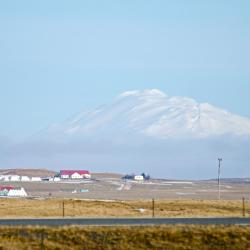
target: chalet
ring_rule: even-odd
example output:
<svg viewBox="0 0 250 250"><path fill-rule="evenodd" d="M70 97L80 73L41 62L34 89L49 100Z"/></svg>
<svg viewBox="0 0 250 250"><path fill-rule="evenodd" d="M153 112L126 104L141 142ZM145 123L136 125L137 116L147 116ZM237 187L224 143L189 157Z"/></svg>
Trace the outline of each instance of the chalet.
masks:
<svg viewBox="0 0 250 250"><path fill-rule="evenodd" d="M90 179L91 177L90 172L86 170L61 170L60 173L60 178L63 179Z"/></svg>

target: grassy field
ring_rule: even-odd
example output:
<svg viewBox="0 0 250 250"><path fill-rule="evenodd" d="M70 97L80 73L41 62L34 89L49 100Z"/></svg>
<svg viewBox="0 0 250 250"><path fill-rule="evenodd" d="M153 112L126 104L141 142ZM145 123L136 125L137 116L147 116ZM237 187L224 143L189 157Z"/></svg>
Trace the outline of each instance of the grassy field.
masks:
<svg viewBox="0 0 250 250"><path fill-rule="evenodd" d="M185 250L245 250L250 249L250 227L230 226L178 226L173 227L167 226L159 227L71 227L52 228L40 227L0 227L0 249L72 249L118 249L122 250L129 249L161 249L174 250L178 249Z"/></svg>
<svg viewBox="0 0 250 250"><path fill-rule="evenodd" d="M63 202L64 204L65 217L152 217L152 201L123 201L125 202L117 201L95 201L73 200L49 199L43 200L21 199L0 199L0 218L31 217L62 217L63 211ZM228 216L237 217L242 216L242 201L219 201L197 200L155 200L155 217L204 217L221 216L219 217ZM250 204L246 203L246 216L250 216Z"/></svg>

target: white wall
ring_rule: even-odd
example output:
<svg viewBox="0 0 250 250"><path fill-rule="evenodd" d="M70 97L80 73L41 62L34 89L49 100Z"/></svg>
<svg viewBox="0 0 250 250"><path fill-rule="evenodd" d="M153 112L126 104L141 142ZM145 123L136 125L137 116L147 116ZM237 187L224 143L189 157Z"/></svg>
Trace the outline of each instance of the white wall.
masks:
<svg viewBox="0 0 250 250"><path fill-rule="evenodd" d="M145 180L144 179L144 177L140 175L136 175L138 176L134 176L134 180L141 181Z"/></svg>
<svg viewBox="0 0 250 250"><path fill-rule="evenodd" d="M82 179L83 177L83 176L77 173L75 173L71 175L71 179Z"/></svg>
<svg viewBox="0 0 250 250"><path fill-rule="evenodd" d="M30 177L26 176L21 176L21 181L30 181Z"/></svg>
<svg viewBox="0 0 250 250"><path fill-rule="evenodd" d="M42 181L41 177L32 177L31 180L32 181L36 182L41 181Z"/></svg>
<svg viewBox="0 0 250 250"><path fill-rule="evenodd" d="M25 190L23 189L25 188L20 188L22 189L12 189L8 192L7 196L12 197L27 197L27 194Z"/></svg>

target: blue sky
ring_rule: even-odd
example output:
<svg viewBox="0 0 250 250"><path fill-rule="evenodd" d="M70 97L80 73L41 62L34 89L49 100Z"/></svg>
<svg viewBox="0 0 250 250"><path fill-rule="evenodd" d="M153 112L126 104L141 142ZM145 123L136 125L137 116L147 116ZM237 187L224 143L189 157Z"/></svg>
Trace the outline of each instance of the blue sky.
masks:
<svg viewBox="0 0 250 250"><path fill-rule="evenodd" d="M61 121L75 113L111 101L118 93L131 89L158 88L171 95L189 96L201 102L207 102L244 116L250 117L250 26L250 1L212 1L168 1L164 0L90 1L0 1L0 112L1 116L0 135L15 138L24 138L57 121Z"/></svg>

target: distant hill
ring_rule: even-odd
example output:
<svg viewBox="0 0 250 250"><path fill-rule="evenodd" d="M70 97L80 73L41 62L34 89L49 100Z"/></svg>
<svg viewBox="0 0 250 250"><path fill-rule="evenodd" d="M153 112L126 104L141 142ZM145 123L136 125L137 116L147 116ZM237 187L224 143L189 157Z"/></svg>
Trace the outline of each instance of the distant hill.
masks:
<svg viewBox="0 0 250 250"><path fill-rule="evenodd" d="M18 175L22 176L37 177L50 176L54 176L56 172L50 170L44 169L0 169L0 175Z"/></svg>

